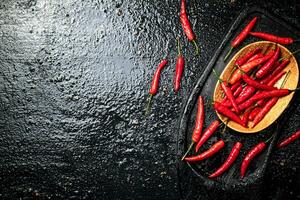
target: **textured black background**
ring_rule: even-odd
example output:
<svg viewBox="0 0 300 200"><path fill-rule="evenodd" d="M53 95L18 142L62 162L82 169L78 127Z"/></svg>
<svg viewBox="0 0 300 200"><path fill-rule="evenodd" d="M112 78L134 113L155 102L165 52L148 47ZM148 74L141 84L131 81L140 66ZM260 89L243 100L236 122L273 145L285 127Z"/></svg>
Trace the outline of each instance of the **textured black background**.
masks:
<svg viewBox="0 0 300 200"><path fill-rule="evenodd" d="M0 5L0 170L0 199L7 199L151 199L179 199L176 171L176 128L186 99L232 22L242 9L254 5L260 5L298 27L300 21L299 1L237 1L234 6L225 0L205 1L192 0L188 2L188 11L201 48L201 56L197 58L193 56L193 47L182 37L187 63L184 74L181 91L177 94L173 93L172 86L176 53L175 48L175 37L183 34L178 19L179 5L178 1L158 1L50 0L1 0ZM266 179L266 193L272 193L273 198L299 198L299 151L285 150L274 153ZM154 99L151 115L145 119L143 112L152 75L158 63L168 53L171 62L162 75L160 91Z"/></svg>

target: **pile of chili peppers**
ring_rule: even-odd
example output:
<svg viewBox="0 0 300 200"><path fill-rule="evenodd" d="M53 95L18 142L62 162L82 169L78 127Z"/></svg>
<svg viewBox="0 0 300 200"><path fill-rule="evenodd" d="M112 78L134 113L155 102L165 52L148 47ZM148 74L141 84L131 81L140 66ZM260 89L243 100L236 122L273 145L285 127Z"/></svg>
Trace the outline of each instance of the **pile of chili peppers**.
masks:
<svg viewBox="0 0 300 200"><path fill-rule="evenodd" d="M253 49L235 61L235 65L230 75L226 80L222 80L218 77L220 87L224 94L224 98L219 102L213 102L213 107L218 113L227 117L227 122L231 120L247 128L252 121L251 128L255 127L268 113L277 102L279 98L288 95L295 90L281 89L290 73L283 70L289 63L289 58L281 57L281 50L277 45L276 48L266 53L259 48ZM188 162L198 162L211 157L223 149L225 145L225 141L221 139L212 145L208 150L193 156L187 156L191 149L196 144L195 150L196 154L199 150L219 128L221 124L219 120L214 120L203 132L205 114L203 97L199 95L195 125L192 136L192 141L182 159ZM281 37L267 33L259 32L251 32L257 21L257 17L254 17L246 26L235 38L231 43L231 47L224 58L224 62L228 58L234 48L236 48L249 36L255 37L285 45L291 44L296 41L289 37ZM196 55L199 54L199 50L194 33L186 12L186 4L185 0L181 0L180 11L180 22L187 39L195 45ZM214 178L221 175L232 166L238 157L243 146L242 142L235 142L229 154L223 164L214 172L208 178ZM242 162L240 170L240 177L244 178L248 167L253 159L261 153L266 147L273 136L267 140L260 142L249 150ZM178 53L174 79L174 91L178 92L180 88L180 83L184 68L185 62L181 49L179 38L177 38ZM152 98L158 91L160 75L162 70L168 63L167 59L163 59L156 70L154 74L149 94L149 99L145 114L149 113ZM278 143L277 148L283 148L300 137L300 130ZM284 78L280 88L275 87L276 82ZM218 76L215 70L214 73Z"/></svg>
<svg viewBox="0 0 300 200"><path fill-rule="evenodd" d="M264 53L262 48L255 48L236 60L234 64L235 65L229 77L222 81L214 70L213 71L219 79L219 86L223 92L224 98L219 102L213 102L214 109L220 114L228 118L227 122L231 120L247 128L250 124L250 129L254 127L265 117L280 98L290 94L296 90L282 89L289 75L290 71L287 72L285 69L289 63L290 58L281 57L281 49L277 44L274 49ZM199 162L205 159L209 159L223 149L225 145L225 140L220 139L216 142L208 149L197 155L187 156L196 143L195 152L198 153L200 149L218 129L221 124L219 120L215 120L202 132L204 125L204 110L203 97L199 96L195 125L192 136L192 141L187 151L181 159L191 163ZM285 38L266 33L258 32L251 32L257 20L255 16L236 38L232 41L230 49L224 60L228 57L232 50L244 41L249 35L274 42L287 45L295 41L291 38ZM241 164L240 171L240 178L244 178L248 167L251 163L267 146L268 142L275 136L273 135L265 141L261 141L250 149L246 154ZM221 175L231 167L237 159L243 147L243 142L235 142L229 154L221 166L214 172L209 175L209 178L215 178ZM277 144L277 148L281 148L300 138L300 129L297 132ZM282 79L281 86L275 85Z"/></svg>

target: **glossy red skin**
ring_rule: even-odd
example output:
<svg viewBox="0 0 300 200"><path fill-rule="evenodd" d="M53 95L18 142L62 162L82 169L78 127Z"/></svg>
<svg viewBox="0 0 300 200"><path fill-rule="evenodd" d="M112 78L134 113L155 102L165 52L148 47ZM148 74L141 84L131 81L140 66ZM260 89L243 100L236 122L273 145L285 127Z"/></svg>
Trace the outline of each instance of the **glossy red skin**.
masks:
<svg viewBox="0 0 300 200"><path fill-rule="evenodd" d="M240 104L244 102L251 97L252 93L253 95L256 90L254 87L248 85L244 87L242 91L236 99L236 101L239 105ZM223 106L224 105L228 107L231 107L231 104L226 104L224 102Z"/></svg>
<svg viewBox="0 0 300 200"><path fill-rule="evenodd" d="M240 177L243 178L244 178L246 171L251 161L265 149L266 145L266 143L265 142L261 142L259 143L255 146L248 152L243 160L241 167L240 173Z"/></svg>
<svg viewBox="0 0 300 200"><path fill-rule="evenodd" d="M228 86L227 86L225 82L222 82L221 85L222 90L223 90L226 95L226 96L231 103L234 109L238 114L239 112L238 105L234 97L232 92Z"/></svg>
<svg viewBox="0 0 300 200"><path fill-rule="evenodd" d="M184 68L184 63L185 63L184 59L182 55L178 55L176 66L174 81L174 88L175 92L178 92L180 88L180 84Z"/></svg>
<svg viewBox="0 0 300 200"><path fill-rule="evenodd" d="M198 152L200 147L206 142L217 129L220 124L221 123L217 120L213 121L210 125L204 132L202 136L196 146L195 151Z"/></svg>
<svg viewBox="0 0 300 200"><path fill-rule="evenodd" d="M253 95L251 98L239 105L239 108L241 111L247 108L248 108L254 103L258 100L263 99L265 99L273 97L280 97L285 96L289 94L290 94L290 90L286 89L275 89L277 90L265 91L264 91L258 94Z"/></svg>
<svg viewBox="0 0 300 200"><path fill-rule="evenodd" d="M272 90L276 89L275 87L264 84L262 84L255 80L251 78L246 74L243 74L242 77L246 84L247 83L249 85L254 87L259 90Z"/></svg>
<svg viewBox="0 0 300 200"><path fill-rule="evenodd" d="M255 127L265 116L270 110L277 102L279 98L277 97L275 97L268 100L264 106L260 111L261 112L258 112L253 121L253 124L251 128Z"/></svg>
<svg viewBox="0 0 300 200"><path fill-rule="evenodd" d="M202 96L199 96L198 101L198 105L196 117L195 126L193 131L192 140L193 142L197 143L199 140L200 139L203 127L204 119L205 115L204 106L204 102Z"/></svg>
<svg viewBox="0 0 300 200"><path fill-rule="evenodd" d="M186 10L186 2L185 0L181 0L181 5L180 16L180 20L183 30L187 37L189 41L192 41L196 39L196 37L193 31L187 15Z"/></svg>
<svg viewBox="0 0 300 200"><path fill-rule="evenodd" d="M239 142L236 142L231 151L225 162L212 174L208 177L210 178L214 178L217 177L221 175L232 166L232 165L237 158L243 145Z"/></svg>
<svg viewBox="0 0 300 200"><path fill-rule="evenodd" d="M238 89L237 87L236 89L233 93L233 95L235 98L241 93L243 89L242 85L239 85ZM227 106L227 105L231 106L232 105L230 101L229 102L228 98L224 98L221 103Z"/></svg>
<svg viewBox="0 0 300 200"><path fill-rule="evenodd" d="M237 82L230 87L231 91L235 92L240 85L241 87L241 82L239 81ZM224 101L227 100L227 99L226 95L222 101L222 103L226 102Z"/></svg>
<svg viewBox="0 0 300 200"><path fill-rule="evenodd" d="M229 81L230 84L232 85L241 79L243 72L246 73L247 73L259 65L262 64L267 61L273 56L274 52L275 51L270 51L267 55L261 58L258 58L250 62L248 62L241 66L239 70L238 68L233 74Z"/></svg>
<svg viewBox="0 0 300 200"><path fill-rule="evenodd" d="M241 119L248 128L248 124L247 126L249 120L249 116L252 110L253 109L249 109L247 110L246 110L242 116L242 119Z"/></svg>
<svg viewBox="0 0 300 200"><path fill-rule="evenodd" d="M254 49L249 52L242 57L236 60L234 65L239 66L243 65L244 64L251 58L255 55L257 54L258 56L258 54L262 49L258 47Z"/></svg>
<svg viewBox="0 0 300 200"><path fill-rule="evenodd" d="M253 109L250 114L248 119L250 120L248 121L253 121L255 117L258 113L259 111L260 113L261 108L259 107L257 107Z"/></svg>
<svg viewBox="0 0 300 200"><path fill-rule="evenodd" d="M152 81L151 87L149 92L151 95L155 95L157 93L159 85L159 81L162 69L167 65L168 61L165 59L164 58L158 66L154 74Z"/></svg>
<svg viewBox="0 0 300 200"><path fill-rule="evenodd" d="M269 74L270 74L271 71L275 63L279 56L280 52L280 48L278 46L275 52L275 53L272 58L263 65L256 73L256 77L258 78L262 78Z"/></svg>
<svg viewBox="0 0 300 200"><path fill-rule="evenodd" d="M196 156L188 157L185 158L186 161L191 162L197 162L208 158L214 155L220 151L225 145L225 142L222 140L221 140L217 142L207 150L200 154Z"/></svg>
<svg viewBox="0 0 300 200"><path fill-rule="evenodd" d="M270 34L261 32L250 32L249 34L255 37L256 37L266 40L281 44L288 45L293 43L295 41L292 38L288 37L279 37L275 35Z"/></svg>
<svg viewBox="0 0 300 200"><path fill-rule="evenodd" d="M288 65L290 61L288 60L283 60L280 64L279 61L276 65L275 63L275 70L268 76L261 81L262 84L266 84L267 83L274 77L279 73Z"/></svg>
<svg viewBox="0 0 300 200"><path fill-rule="evenodd" d="M249 33L251 31L255 24L257 20L257 17L254 17L241 32L231 43L231 47L233 47L233 48L237 46L245 40Z"/></svg>
<svg viewBox="0 0 300 200"><path fill-rule="evenodd" d="M245 127L247 126L244 123L237 114L233 113L230 109L218 102L214 102L214 107L217 112L227 117L231 120L234 121L239 124Z"/></svg>
<svg viewBox="0 0 300 200"><path fill-rule="evenodd" d="M282 148L286 146L292 142L300 138L300 128L299 130L287 138L282 141L278 144L277 143L277 148Z"/></svg>
<svg viewBox="0 0 300 200"><path fill-rule="evenodd" d="M247 61L248 62L250 62L256 59L264 57L264 54L260 53L258 53L256 54Z"/></svg>

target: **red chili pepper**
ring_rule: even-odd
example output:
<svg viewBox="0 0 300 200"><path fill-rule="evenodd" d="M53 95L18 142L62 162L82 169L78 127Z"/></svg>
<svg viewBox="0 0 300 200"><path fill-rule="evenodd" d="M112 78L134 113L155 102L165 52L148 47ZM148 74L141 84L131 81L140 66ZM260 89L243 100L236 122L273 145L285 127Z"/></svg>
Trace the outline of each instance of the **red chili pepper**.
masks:
<svg viewBox="0 0 300 200"><path fill-rule="evenodd" d="M216 142L213 146L204 152L196 156L188 157L185 158L186 161L191 162L197 162L205 159L210 157L214 155L218 152L225 146L225 142L223 140L219 140L221 141Z"/></svg>
<svg viewBox="0 0 300 200"><path fill-rule="evenodd" d="M254 55L260 55L258 54L262 49L258 47L256 48L255 48L244 55L243 57L239 58L236 60L234 65L237 66L241 66L247 62L248 62L251 57L253 60Z"/></svg>
<svg viewBox="0 0 300 200"><path fill-rule="evenodd" d="M246 127L245 123L241 120L239 116L234 113L229 109L221 104L222 103L216 102L214 102L214 107L216 111L232 120L241 125L245 127Z"/></svg>
<svg viewBox="0 0 300 200"><path fill-rule="evenodd" d="M240 67L240 68L235 71L230 79L229 83L232 84L233 84L239 80L241 79L243 73L247 73L254 68L270 59L273 56L274 52L275 51L270 51L267 55L261 58L259 58L250 62L248 62Z"/></svg>
<svg viewBox="0 0 300 200"><path fill-rule="evenodd" d="M277 148L281 148L286 146L292 142L300 138L300 128L299 130L287 138L282 141L278 144L277 143Z"/></svg>
<svg viewBox="0 0 300 200"><path fill-rule="evenodd" d="M254 87L248 85L244 87L242 91L236 99L237 104L240 104L247 100L256 90ZM229 103L225 102L223 103L222 104L227 107L231 107L231 103Z"/></svg>
<svg viewBox="0 0 300 200"><path fill-rule="evenodd" d="M208 128L204 131L203 136L202 136L197 144L196 148L195 149L196 152L198 152L200 147L204 144L217 129L220 124L221 123L217 120L216 120L212 122Z"/></svg>
<svg viewBox="0 0 300 200"><path fill-rule="evenodd" d="M220 176L222 174L231 167L234 162L237 158L243 145L239 142L236 142L231 151L225 162L212 174L208 177L210 178L214 178Z"/></svg>
<svg viewBox="0 0 300 200"><path fill-rule="evenodd" d="M200 54L199 53L199 49L198 46L196 42L196 37L193 31L187 15L186 10L186 4L185 0L181 0L180 20L183 30L187 37L189 41L193 43L195 45L196 51L196 55Z"/></svg>
<svg viewBox="0 0 300 200"><path fill-rule="evenodd" d="M180 44L179 38L177 38L178 46L178 55L176 65L176 69L174 79L174 88L175 92L178 92L180 88L180 83L182 75L184 68L184 63L185 65L184 58L183 56L182 56Z"/></svg>
<svg viewBox="0 0 300 200"><path fill-rule="evenodd" d="M251 112L249 116L249 120L252 121L253 121L255 117L258 113L259 111L260 113L261 108L259 107L255 107Z"/></svg>
<svg viewBox="0 0 300 200"><path fill-rule="evenodd" d="M241 85L234 91L233 96L236 97L241 93L243 89L242 85ZM225 105L229 105L227 104L232 105L230 101L230 100L227 99L229 98L224 98L221 103Z"/></svg>
<svg viewBox="0 0 300 200"><path fill-rule="evenodd" d="M237 82L230 87L231 91L235 92L240 85L241 87L241 81L239 81ZM225 96L223 100L224 101L228 98ZM223 92L223 94L224 94L224 93Z"/></svg>
<svg viewBox="0 0 300 200"><path fill-rule="evenodd" d="M245 40L249 33L251 31L255 24L257 20L257 17L254 17L249 23L241 32L231 43L231 45L230 49L226 55L224 59L224 61L225 61L232 51L234 47L235 48L236 47Z"/></svg>
<svg viewBox="0 0 300 200"><path fill-rule="evenodd" d="M202 96L199 96L198 101L198 105L197 112L196 116L195 125L192 136L192 142L189 147L188 149L182 158L182 161L185 157L189 152L194 144L198 142L200 138L202 132L205 115L204 108L204 102Z"/></svg>
<svg viewBox="0 0 300 200"><path fill-rule="evenodd" d="M288 45L288 44L292 44L294 40L292 38L288 37L281 37L267 33L259 32L250 32L250 35L266 40L281 44Z"/></svg>
<svg viewBox="0 0 300 200"><path fill-rule="evenodd" d="M273 97L280 97L285 96L291 93L292 91L293 90L283 89L275 89L277 90L265 91L258 94L256 94L246 101L239 105L239 108L241 111L249 107L255 102L258 100L263 99L265 99Z"/></svg>
<svg viewBox="0 0 300 200"><path fill-rule="evenodd" d="M265 105L255 117L253 121L252 127L250 128L254 128L265 116L269 111L277 102L279 98L278 97L274 97L267 101Z"/></svg>
<svg viewBox="0 0 300 200"><path fill-rule="evenodd" d="M290 61L288 60L283 60L282 63L275 64L275 70L267 77L261 81L262 84L266 84L267 83L275 76L279 73L288 65ZM277 64L277 68L276 66Z"/></svg>
<svg viewBox="0 0 300 200"><path fill-rule="evenodd" d="M259 143L250 150L246 155L242 163L241 168L240 177L243 178L244 178L246 171L251 161L259 154L265 149L266 145L266 143L265 142L261 142Z"/></svg>
<svg viewBox="0 0 300 200"><path fill-rule="evenodd" d="M275 52L275 53L272 58L261 67L256 73L256 77L258 78L262 78L268 74L269 74L272 69L273 66L275 62L278 58L280 53L280 49L278 46Z"/></svg>
<svg viewBox="0 0 300 200"><path fill-rule="evenodd" d="M250 62L256 59L261 58L265 56L263 53L258 53L256 54L247 61L248 62Z"/></svg>
<svg viewBox="0 0 300 200"><path fill-rule="evenodd" d="M252 110L253 109L249 109L245 111L243 115L241 120L242 120L247 127L249 126L247 125L249 120L249 116Z"/></svg>
<svg viewBox="0 0 300 200"><path fill-rule="evenodd" d="M222 82L221 85L222 90L224 91L228 99L231 103L234 109L237 113L239 113L238 104L237 104L232 92L229 87L224 83L226 82Z"/></svg>
<svg viewBox="0 0 300 200"><path fill-rule="evenodd" d="M282 78L282 76L283 76L287 73L284 71L282 71L274 77L273 78L273 79L269 81L267 85L270 86L274 86L277 82L278 80ZM257 104L257 105L262 106L264 105L265 101L266 100L262 99L258 101ZM258 91L258 93L260 93L263 91Z"/></svg>
<svg viewBox="0 0 300 200"><path fill-rule="evenodd" d="M242 77L246 84L247 83L249 85L250 85L258 89L263 90L273 90L277 88L274 88L274 87L259 83L259 82L251 78L246 74L245 73Z"/></svg>
<svg viewBox="0 0 300 200"><path fill-rule="evenodd" d="M151 87L149 92L150 94L148 102L146 109L146 116L149 113L150 109L151 102L154 95L157 93L159 85L159 81L162 69L166 66L168 62L167 59L163 59L159 65L158 66L155 72L152 80Z"/></svg>

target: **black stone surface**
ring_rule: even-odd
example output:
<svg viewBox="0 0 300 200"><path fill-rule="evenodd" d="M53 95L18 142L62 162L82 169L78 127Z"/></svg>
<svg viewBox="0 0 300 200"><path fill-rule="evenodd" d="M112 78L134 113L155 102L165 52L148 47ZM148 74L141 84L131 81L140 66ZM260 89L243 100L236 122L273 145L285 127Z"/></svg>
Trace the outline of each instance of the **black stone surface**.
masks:
<svg viewBox="0 0 300 200"><path fill-rule="evenodd" d="M206 1L188 0L188 11L201 48L200 58L193 56L194 48L182 37L184 52L187 62L180 92L175 95L172 85L176 53L175 46L175 37L183 34L178 19L179 6L178 1L166 1L50 0L1 0L0 5L0 162L0 199L180 199L176 168L176 136L179 120L185 103L191 91L235 18L246 7L258 4L297 27L300 27L299 4L298 0L282 1L238 1L233 5L224 0ZM299 167L299 140L289 148L273 153L265 178L265 182L261 196L270 199L293 199L300 198L298 189L300 184ZM171 62L162 75L159 93L155 96L151 114L145 119L143 110L145 106L152 75L158 63L167 53ZM203 189L201 196L193 196L197 199L216 199L215 192ZM251 191L241 194L219 194L218 198L226 197L231 199L251 195ZM295 124L289 119L282 137L290 132ZM193 185L190 191L194 191L203 186Z"/></svg>

